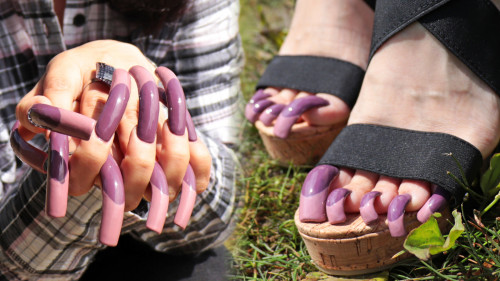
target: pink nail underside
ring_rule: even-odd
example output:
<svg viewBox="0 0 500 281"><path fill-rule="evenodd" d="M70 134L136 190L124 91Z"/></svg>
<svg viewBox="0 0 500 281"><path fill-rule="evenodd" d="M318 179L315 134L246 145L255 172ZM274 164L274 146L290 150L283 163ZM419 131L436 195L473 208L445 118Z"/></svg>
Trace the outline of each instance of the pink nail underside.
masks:
<svg viewBox="0 0 500 281"><path fill-rule="evenodd" d="M152 191L152 198L149 212L146 224L148 228L159 233L162 231L165 221L167 214L169 203L168 187L166 178L164 173L160 165L156 162L150 182L150 184Z"/></svg>
<svg viewBox="0 0 500 281"><path fill-rule="evenodd" d="M192 213L196 199L195 176L191 166L189 164L187 171L183 181L181 194L179 206L174 219L174 223L181 227L181 228L185 229L188 223Z"/></svg>

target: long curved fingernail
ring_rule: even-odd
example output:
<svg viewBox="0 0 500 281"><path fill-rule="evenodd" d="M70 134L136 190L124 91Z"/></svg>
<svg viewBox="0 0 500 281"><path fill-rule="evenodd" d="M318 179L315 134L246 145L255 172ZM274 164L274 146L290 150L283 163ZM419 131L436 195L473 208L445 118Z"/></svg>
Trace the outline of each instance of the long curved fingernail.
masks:
<svg viewBox="0 0 500 281"><path fill-rule="evenodd" d="M299 210L299 218L301 222L323 222L327 220L325 205L328 195L328 189L331 182L338 174L338 168L328 165L319 165L309 172L303 184L300 197Z"/></svg>
<svg viewBox="0 0 500 281"><path fill-rule="evenodd" d="M173 222L182 228L185 229L188 223L192 213L194 206L196 198L196 180L193 169L189 164L185 175L183 181L181 195L179 205Z"/></svg>
<svg viewBox="0 0 500 281"><path fill-rule="evenodd" d="M245 115L249 121L253 123L254 121L250 121L254 119L253 115L254 116L255 115L254 108L255 103L261 100L266 99L271 96L263 91L264 90L260 89L256 91L256 92L250 99L248 103L246 104L245 109Z"/></svg>
<svg viewBox="0 0 500 281"><path fill-rule="evenodd" d="M273 121L278 117L281 112L286 106L283 104L275 104L271 106L264 110L264 112L260 114L259 119L263 124L267 126L271 126Z"/></svg>
<svg viewBox="0 0 500 281"><path fill-rule="evenodd" d="M197 139L197 135L194 124L188 110L186 110L186 125L188 133L188 140L192 142L195 142Z"/></svg>
<svg viewBox="0 0 500 281"><path fill-rule="evenodd" d="M375 199L382 194L381 193L381 192L376 191L373 191L366 193L363 197L360 203L360 214L363 220L367 225L378 220L378 214L375 209L374 204Z"/></svg>
<svg viewBox="0 0 500 281"><path fill-rule="evenodd" d="M344 203L345 199L351 192L350 190L343 188L337 188L332 191L329 195L327 199L326 207L326 211L329 223L332 224L340 223L345 221L346 217L344 209Z"/></svg>
<svg viewBox="0 0 500 281"><path fill-rule="evenodd" d="M155 164L152 175L150 180L150 184L152 191L152 195L149 213L147 219L146 226L150 229L157 232L157 233L161 233L164 225L167 214L169 202L168 187L166 177L159 163L155 161Z"/></svg>
<svg viewBox="0 0 500 281"><path fill-rule="evenodd" d="M280 138L286 138L288 135L293 125L304 112L312 108L325 106L329 104L327 100L320 98L316 96L308 96L293 100L288 106L288 107L282 110L276 121L274 128L274 134Z"/></svg>
<svg viewBox="0 0 500 281"><path fill-rule="evenodd" d="M168 122L170 131L174 134L180 136L184 135L186 127L186 105L185 96L180 82L173 72L166 67L160 66L155 71L165 88L167 100L168 110Z"/></svg>
<svg viewBox="0 0 500 281"><path fill-rule="evenodd" d="M69 148L68 136L58 133L54 131L50 133L48 171L48 175L46 197L46 214L52 217L64 217L66 213L68 196L69 172L68 168Z"/></svg>
<svg viewBox="0 0 500 281"><path fill-rule="evenodd" d="M103 108L95 127L95 131L97 136L106 142L109 141L115 132L124 113L127 105L130 94L130 77L127 71L120 69L115 69L113 75L113 80L107 101Z"/></svg>
<svg viewBox="0 0 500 281"><path fill-rule="evenodd" d="M56 132L81 139L85 140L89 140L95 126L96 122L94 119L78 113L45 104L34 104L28 111L28 119L33 125Z"/></svg>
<svg viewBox="0 0 500 281"><path fill-rule="evenodd" d="M259 115L267 108L275 104L275 103L267 99L263 99L254 103L252 108L248 111L245 111L245 117L252 123L253 123L258 120Z"/></svg>
<svg viewBox="0 0 500 281"><path fill-rule="evenodd" d="M426 202L421 209L417 212L417 219L422 223L426 222L433 213L439 211L446 206L448 198L450 198L450 193L440 187L437 187L433 194Z"/></svg>
<svg viewBox="0 0 500 281"><path fill-rule="evenodd" d="M158 122L159 112L159 98L158 87L157 87L153 77L143 66L134 66L129 71L132 76L135 80L138 86L139 94L139 114L137 130L137 134L138 138L147 143L153 143L155 139Z"/></svg>
<svg viewBox="0 0 500 281"><path fill-rule="evenodd" d="M10 136L10 143L12 148L14 152L21 161L27 164L36 170L42 173L46 173L44 166L48 156L45 152L33 146L24 140L20 135L18 131L19 121L16 122L12 129Z"/></svg>
<svg viewBox="0 0 500 281"><path fill-rule="evenodd" d="M102 186L102 194L103 198L102 209L102 218L99 238L101 243L110 246L116 246L118 242L123 221L125 202L125 195L122 175L118 165L110 154L100 171Z"/></svg>
<svg viewBox="0 0 500 281"><path fill-rule="evenodd" d="M406 235L407 233L404 226L404 215L406 206L410 201L412 197L408 194L404 194L396 196L389 205L387 214L388 224L389 229L392 237L401 237Z"/></svg>

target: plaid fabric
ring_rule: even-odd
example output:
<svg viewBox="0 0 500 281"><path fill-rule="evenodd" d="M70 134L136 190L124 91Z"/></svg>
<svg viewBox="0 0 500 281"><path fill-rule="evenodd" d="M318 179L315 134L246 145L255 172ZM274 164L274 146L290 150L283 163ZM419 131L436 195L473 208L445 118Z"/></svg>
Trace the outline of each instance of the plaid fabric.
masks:
<svg viewBox="0 0 500 281"><path fill-rule="evenodd" d="M197 253L221 243L231 232L236 202L236 181L239 170L239 165L234 153L229 147L237 142L241 117L239 112L242 101L239 84L239 76L243 62L243 53L238 31L239 4L237 0L194 0L194 4L178 22L165 24L158 36L144 35L139 28L128 23L126 19L111 9L104 0L67 0L62 33L50 0L0 0L0 228L0 280L63 280L78 279L92 260L97 251L105 247L97 241L101 212L101 192L96 188L82 196L69 198L67 215L63 218L50 218L44 214L45 190L45 177L16 160L8 142L9 130L15 120L15 106L25 93L29 92L44 73L45 67L52 57L60 52L93 40L112 39L135 44L152 62L172 69L178 76L185 90L188 106L200 138L205 142L213 158L210 183L207 191L198 196L190 223L184 231L172 223L178 201L174 201L170 206L163 233L159 235L144 227L149 205L143 201L137 211L126 213L122 233L128 232L160 251L175 253ZM32 142L41 147L47 146L43 137L39 136Z"/></svg>

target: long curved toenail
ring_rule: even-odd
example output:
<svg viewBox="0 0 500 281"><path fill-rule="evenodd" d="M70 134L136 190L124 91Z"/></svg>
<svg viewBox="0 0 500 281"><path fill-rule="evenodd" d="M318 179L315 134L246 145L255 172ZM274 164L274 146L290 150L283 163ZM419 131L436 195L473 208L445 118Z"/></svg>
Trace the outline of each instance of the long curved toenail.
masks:
<svg viewBox="0 0 500 281"><path fill-rule="evenodd" d="M369 224L374 222L378 220L378 214L375 209L374 204L375 199L383 193L376 191L372 191L367 193L363 196L363 197L360 203L360 214L365 224Z"/></svg>
<svg viewBox="0 0 500 281"><path fill-rule="evenodd" d="M283 104L274 104L266 109L258 118L263 124L267 126L271 126L273 121L278 117L281 112L286 106Z"/></svg>
<svg viewBox="0 0 500 281"><path fill-rule="evenodd" d="M169 204L169 200L168 187L167 180L162 168L158 162L155 162L155 164L152 175L150 180L150 184L152 192L151 202L147 220L146 225L148 228L159 233L162 231L165 221L167 214Z"/></svg>
<svg viewBox="0 0 500 281"><path fill-rule="evenodd" d="M55 132L51 132L50 135L49 149L48 173L46 201L46 214L52 217L64 217L66 213L67 207L69 180L68 160L69 156L69 147L68 136Z"/></svg>
<svg viewBox="0 0 500 281"><path fill-rule="evenodd" d="M351 192L350 190L343 188L337 188L330 193L327 199L326 207L326 211L329 223L334 224L344 222L346 219L344 208L344 203L345 199Z"/></svg>
<svg viewBox="0 0 500 281"><path fill-rule="evenodd" d="M254 106L257 101L265 99L271 96L263 91L262 89L259 89L251 98L247 104L245 108L245 115L249 121L253 123L248 117L252 117L253 115L253 110Z"/></svg>
<svg viewBox="0 0 500 281"><path fill-rule="evenodd" d="M275 103L269 100L265 99L255 102L255 103L251 109L247 112L245 112L245 117L252 123L254 123L258 118L261 113L267 108L275 104Z"/></svg>
<svg viewBox="0 0 500 281"><path fill-rule="evenodd" d="M433 194L426 202L421 209L417 212L417 219L422 223L426 222L433 213L441 210L447 203L448 198L450 198L450 193L440 187L437 187Z"/></svg>
<svg viewBox="0 0 500 281"><path fill-rule="evenodd" d="M99 238L101 243L109 246L113 246L117 245L120 234L123 221L125 196L122 174L118 165L110 154L100 171L102 186L102 194L103 198L102 209L102 217Z"/></svg>
<svg viewBox="0 0 500 281"><path fill-rule="evenodd" d="M387 216L389 229L392 237L401 237L406 235L406 231L404 225L404 215L406 206L410 201L412 197L408 194L403 194L397 196L393 199L389 205Z"/></svg>
<svg viewBox="0 0 500 281"><path fill-rule="evenodd" d="M274 129L274 134L280 138L286 138L288 135L293 125L304 112L312 108L325 106L329 104L327 100L320 98L316 96L308 96L293 100L288 106L288 107L282 110L276 121Z"/></svg>
<svg viewBox="0 0 500 281"><path fill-rule="evenodd" d="M299 210L299 219L303 222L323 222L327 220L325 205L328 195L328 189L331 182L338 174L339 170L336 167L328 165L319 165L309 172L303 184L300 197Z"/></svg>

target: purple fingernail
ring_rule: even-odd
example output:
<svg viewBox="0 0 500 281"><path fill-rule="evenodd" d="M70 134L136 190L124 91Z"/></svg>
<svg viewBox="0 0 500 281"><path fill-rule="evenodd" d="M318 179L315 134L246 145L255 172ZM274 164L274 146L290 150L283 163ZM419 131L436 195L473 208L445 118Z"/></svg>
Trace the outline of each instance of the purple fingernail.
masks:
<svg viewBox="0 0 500 281"><path fill-rule="evenodd" d="M167 98L169 128L172 133L180 136L184 135L186 127L186 105L184 93L180 82L177 78L173 72L165 67L160 66L156 69L156 73L159 77L165 87L166 94Z"/></svg>
<svg viewBox="0 0 500 281"><path fill-rule="evenodd" d="M190 112L186 110L186 125L188 133L188 140L192 142L195 142L197 139L197 135L194 124L192 120L191 115L188 113Z"/></svg>
<svg viewBox="0 0 500 281"><path fill-rule="evenodd" d="M141 66L133 66L129 71L136 82L139 90L139 114L137 130L137 136L143 141L147 143L153 143L155 139L159 115L159 98L158 87L154 81L154 77L150 74L148 70Z"/></svg>
<svg viewBox="0 0 500 281"><path fill-rule="evenodd" d="M259 89L252 97L247 104L245 108L245 115L250 122L255 122L255 118L254 116L255 114L254 109L255 103L261 100L266 99L269 97L270 97L270 95L265 93L264 92L262 89Z"/></svg>
<svg viewBox="0 0 500 281"><path fill-rule="evenodd" d="M401 237L407 235L404 225L404 215L406 206L410 201L412 197L408 194L404 194L396 196L389 205L387 215L389 229L392 237Z"/></svg>
<svg viewBox="0 0 500 281"><path fill-rule="evenodd" d="M422 223L426 222L433 213L439 211L445 207L447 203L447 199L450 198L450 193L440 187L437 187L433 194L418 212L417 215L417 219Z"/></svg>
<svg viewBox="0 0 500 281"><path fill-rule="evenodd" d="M42 173L46 173L44 166L48 156L45 152L33 146L27 142L20 136L18 131L19 121L16 121L15 125L14 125L10 135L10 143L12 148L14 152L21 161L27 164L36 170Z"/></svg>
<svg viewBox="0 0 500 281"><path fill-rule="evenodd" d="M381 192L376 191L373 191L366 193L363 197L360 203L360 214L363 220L367 225L378 220L378 214L375 209L374 204L375 199L382 194L381 193Z"/></svg>
<svg viewBox="0 0 500 281"><path fill-rule="evenodd" d="M155 161L155 164L152 175L150 180L150 184L152 192L152 197L146 225L150 229L157 232L157 233L161 233L167 214L169 202L168 187L166 177L159 163Z"/></svg>
<svg viewBox="0 0 500 281"><path fill-rule="evenodd" d="M266 126L271 126L273 121L278 117L280 113L286 106L283 104L274 104L268 108L259 116L259 120Z"/></svg>
<svg viewBox="0 0 500 281"><path fill-rule="evenodd" d="M193 169L189 164L185 175L183 181L181 195L179 205L174 219L174 223L181 227L183 229L185 229L188 223L192 213L196 199L196 180Z"/></svg>
<svg viewBox="0 0 500 281"><path fill-rule="evenodd" d="M130 94L130 78L127 71L120 69L115 69L113 76L113 80L107 102L104 106L95 127L95 131L97 136L106 142L109 141L115 132L124 113L127 105Z"/></svg>
<svg viewBox="0 0 500 281"><path fill-rule="evenodd" d="M45 104L35 104L28 110L28 120L35 126L39 127L70 136L85 140L88 140L93 132L96 121L91 118L81 114L49 105Z"/></svg>
<svg viewBox="0 0 500 281"><path fill-rule="evenodd" d="M331 182L338 174L338 170L336 167L328 165L319 165L309 172L303 184L300 197L299 210L299 219L303 222L323 222L327 220L325 209L325 205L328 194L328 189Z"/></svg>
<svg viewBox="0 0 500 281"><path fill-rule="evenodd" d="M276 121L274 128L274 133L277 137L282 138L286 138L288 135L293 125L304 112L312 108L325 106L329 104L325 99L320 98L316 96L308 96L293 100L288 106L288 107L282 110Z"/></svg>
<svg viewBox="0 0 500 281"><path fill-rule="evenodd" d="M102 218L99 238L101 243L110 246L116 246L118 242L123 221L125 202L125 196L122 175L119 166L110 154L100 171L102 186L103 205L102 206Z"/></svg>
<svg viewBox="0 0 500 281"><path fill-rule="evenodd" d="M329 223L332 224L340 223L345 221L346 217L344 209L344 203L345 199L351 192L350 190L343 188L337 188L332 191L329 195L327 199L326 207L326 211Z"/></svg>
<svg viewBox="0 0 500 281"><path fill-rule="evenodd" d="M167 107L168 107L166 94L164 89L160 87L158 87L159 99L161 103Z"/></svg>
<svg viewBox="0 0 500 281"><path fill-rule="evenodd" d="M49 151L48 172L49 178L47 182L46 201L46 214L52 217L64 217L66 213L68 196L69 173L68 169L69 147L68 136L55 132L51 132L50 135Z"/></svg>

